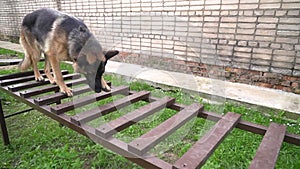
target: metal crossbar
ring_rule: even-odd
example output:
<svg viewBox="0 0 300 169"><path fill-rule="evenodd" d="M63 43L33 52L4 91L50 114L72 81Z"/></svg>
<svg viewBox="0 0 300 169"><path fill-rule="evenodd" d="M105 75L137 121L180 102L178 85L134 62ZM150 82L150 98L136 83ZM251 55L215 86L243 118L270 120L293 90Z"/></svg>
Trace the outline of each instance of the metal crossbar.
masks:
<svg viewBox="0 0 300 169"><path fill-rule="evenodd" d="M241 115L230 112L223 116L219 114L205 111L203 106L196 103L189 105L184 105L176 103L175 99L168 97L158 98L151 96L149 91L132 91L126 86L122 86L112 87L112 92L102 93L85 94L92 90L84 83L87 81L78 74L70 74L66 71L62 71L64 79L68 86L73 86L74 98L70 101L66 95L59 92L58 86L49 84L49 81L39 82L34 81L33 72L25 72L0 76L0 90L20 101L35 109L77 132L88 137L96 142L136 163L145 168L161 168L165 169L172 168L200 168L234 127L261 135L265 135L250 166L251 169L258 168L274 168L283 141L300 146L300 136L295 134L287 133L285 126L273 123L268 127L241 120ZM211 130L202 137L180 158L172 164L150 154L150 150L182 126L188 123L195 117L202 118L217 122ZM159 125L143 135L133 140L128 144L114 137L115 134L144 119L158 112L164 108L168 108L177 111L177 113ZM132 111L116 119L107 122L97 127L91 127L88 122L105 115L130 105L139 101L145 101L149 103ZM75 115L68 115L67 112L74 109L89 105L117 94L124 96L114 101L79 113ZM5 119L11 116L5 116L2 107L0 103L0 120L4 144L9 144L9 139Z"/></svg>

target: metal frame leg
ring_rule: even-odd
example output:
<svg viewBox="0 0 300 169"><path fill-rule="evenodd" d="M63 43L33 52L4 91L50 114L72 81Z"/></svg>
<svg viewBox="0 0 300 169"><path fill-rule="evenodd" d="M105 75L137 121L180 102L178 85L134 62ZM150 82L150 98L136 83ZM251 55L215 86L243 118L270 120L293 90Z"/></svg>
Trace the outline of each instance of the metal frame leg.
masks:
<svg viewBox="0 0 300 169"><path fill-rule="evenodd" d="M2 105L2 99L0 99L0 121L2 133L4 144L5 145L9 145L10 143L7 129L5 119L3 110Z"/></svg>

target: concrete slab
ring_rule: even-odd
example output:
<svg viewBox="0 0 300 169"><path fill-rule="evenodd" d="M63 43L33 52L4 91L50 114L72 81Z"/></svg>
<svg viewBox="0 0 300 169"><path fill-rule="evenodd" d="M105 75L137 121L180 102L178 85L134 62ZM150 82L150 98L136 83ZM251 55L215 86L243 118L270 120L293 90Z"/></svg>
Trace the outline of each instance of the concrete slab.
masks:
<svg viewBox="0 0 300 169"><path fill-rule="evenodd" d="M239 83L235 83L219 80L196 76L189 74L180 73L161 70L149 68L138 65L109 61L107 65L106 72L113 73L136 79L153 83L164 84L162 85L178 87L188 90L206 94L208 95L208 99L217 96L226 99L234 100L239 102L243 102L260 106L282 110L298 114L300 115L300 96L293 93L284 92L284 91L254 86Z"/></svg>
<svg viewBox="0 0 300 169"><path fill-rule="evenodd" d="M18 44L6 41L0 41L0 48L3 48L12 50L22 53L24 52L21 46L19 45L21 44Z"/></svg>
<svg viewBox="0 0 300 169"><path fill-rule="evenodd" d="M208 99L217 97L219 98L223 98L223 102L227 99L269 108L273 108L286 111L300 115L300 95L295 94L273 89L266 88L238 83L234 83L225 81L207 78L196 76L189 74L167 71L155 69L138 65L109 61L106 68L106 72L121 75L130 78L157 84L174 87L178 87L189 91L193 91L197 93L203 94L208 96ZM22 52L20 45L8 42L0 41L0 47L17 51Z"/></svg>

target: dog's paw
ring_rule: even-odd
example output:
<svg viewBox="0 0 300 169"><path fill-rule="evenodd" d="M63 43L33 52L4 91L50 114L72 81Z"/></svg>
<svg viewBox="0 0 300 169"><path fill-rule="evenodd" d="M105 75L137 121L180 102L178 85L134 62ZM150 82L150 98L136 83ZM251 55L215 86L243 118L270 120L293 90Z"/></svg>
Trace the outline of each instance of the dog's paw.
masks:
<svg viewBox="0 0 300 169"><path fill-rule="evenodd" d="M60 91L70 97L74 95L73 94L72 89L68 87L65 87L60 90Z"/></svg>
<svg viewBox="0 0 300 169"><path fill-rule="evenodd" d="M57 82L53 79L49 79L50 84L55 85L56 83Z"/></svg>
<svg viewBox="0 0 300 169"><path fill-rule="evenodd" d="M102 90L106 92L110 92L111 90L110 86L108 86L108 85L102 76L101 80Z"/></svg>
<svg viewBox="0 0 300 169"><path fill-rule="evenodd" d="M42 76L35 76L35 80L41 82L45 80Z"/></svg>
<svg viewBox="0 0 300 169"><path fill-rule="evenodd" d="M102 90L106 92L110 92L111 90L111 88L107 85L103 87Z"/></svg>

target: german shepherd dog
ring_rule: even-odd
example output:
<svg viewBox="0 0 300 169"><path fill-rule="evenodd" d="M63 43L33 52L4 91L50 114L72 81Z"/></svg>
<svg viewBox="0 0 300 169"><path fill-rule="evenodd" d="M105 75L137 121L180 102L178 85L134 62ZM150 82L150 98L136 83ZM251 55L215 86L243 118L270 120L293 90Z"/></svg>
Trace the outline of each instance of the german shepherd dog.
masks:
<svg viewBox="0 0 300 169"><path fill-rule="evenodd" d="M102 76L105 70L105 66L108 59L118 54L119 52L115 50L107 51L103 51L101 46L97 40L87 27L82 20L64 13L55 10L53 9L43 8L26 15L23 20L21 27L20 39L20 43L24 49L25 55L24 60L19 64L19 68L22 72L32 66L36 81L43 81L44 79L39 72L37 66L41 55L43 52L45 59L45 64L44 71L51 84L57 84L62 92L69 96L73 95L72 90L64 83L60 68L60 61L72 61L74 70L85 75L89 85L94 91L98 93L102 90L108 92L110 88L105 81ZM51 67L53 72L54 78L51 74Z"/></svg>

